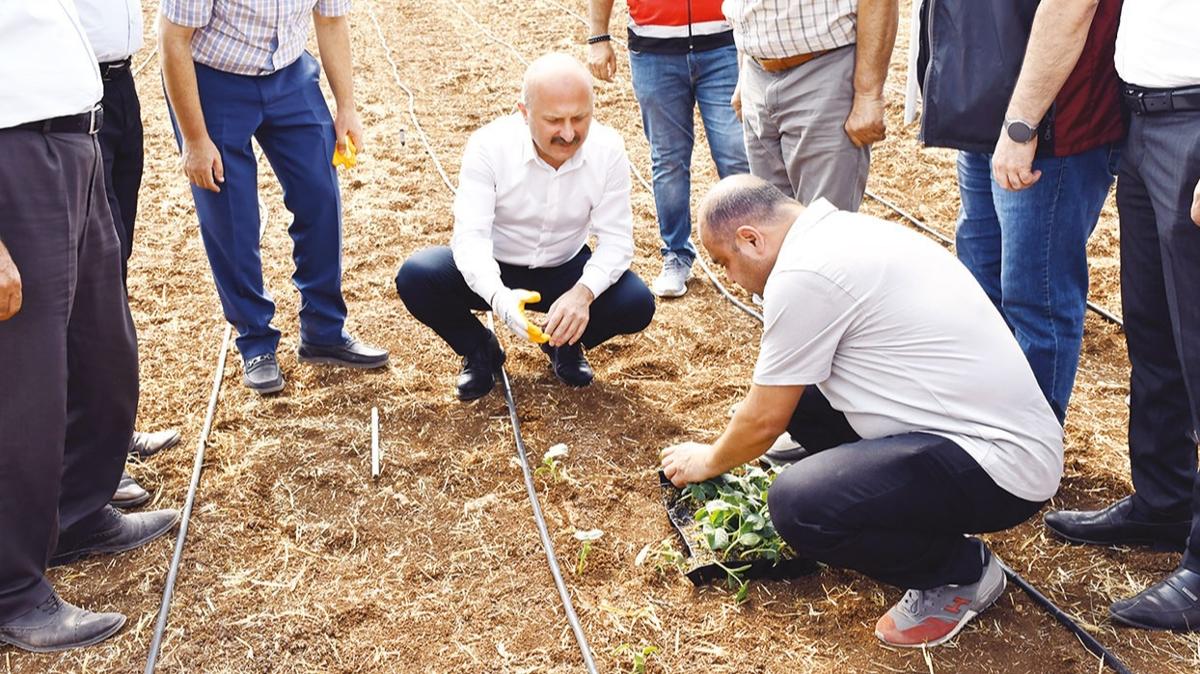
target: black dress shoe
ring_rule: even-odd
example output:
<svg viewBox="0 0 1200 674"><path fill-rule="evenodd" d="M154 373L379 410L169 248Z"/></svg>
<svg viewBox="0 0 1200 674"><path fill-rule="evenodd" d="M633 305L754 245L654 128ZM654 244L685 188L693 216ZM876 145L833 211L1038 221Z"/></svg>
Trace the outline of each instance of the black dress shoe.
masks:
<svg viewBox="0 0 1200 674"><path fill-rule="evenodd" d="M6 643L31 652L46 653L93 645L115 634L125 623L126 617L117 613L96 613L82 609L60 599L57 594L52 592L51 596L37 606L20 616L0 624L0 643Z"/></svg>
<svg viewBox="0 0 1200 674"><path fill-rule="evenodd" d="M465 402L479 398L490 392L496 383L495 375L504 364L506 356L494 334L489 332L488 338L471 353L464 357L463 364L456 386L458 399Z"/></svg>
<svg viewBox="0 0 1200 674"><path fill-rule="evenodd" d="M298 358L300 362L331 364L361 369L371 369L384 366L388 361L388 351L363 343L351 338L345 343L340 345L324 346L301 343L298 349Z"/></svg>
<svg viewBox="0 0 1200 674"><path fill-rule="evenodd" d="M150 493L138 484L127 472L123 472L117 489L110 501L110 505L117 508L126 509L134 508L143 504L152 498Z"/></svg>
<svg viewBox="0 0 1200 674"><path fill-rule="evenodd" d="M166 430L152 433L134 432L128 453L142 458L146 458L177 445L180 441L181 437L178 431L174 429Z"/></svg>
<svg viewBox="0 0 1200 674"><path fill-rule="evenodd" d="M92 530L85 532L64 532L59 537L58 545L48 564L52 567L67 564L85 556L118 553L141 546L169 532L179 520L180 511L167 509L143 513L123 514L109 506L105 508L102 523Z"/></svg>
<svg viewBox="0 0 1200 674"><path fill-rule="evenodd" d="M272 394L281 391L286 384L280 370L275 353L267 353L247 359L244 364L244 371L243 382L246 387L262 395Z"/></svg>
<svg viewBox="0 0 1200 674"><path fill-rule="evenodd" d="M1115 620L1125 624L1146 629L1184 631L1200 631L1200 574L1181 567L1161 581L1131 598L1115 602L1110 608L1110 613Z"/></svg>
<svg viewBox="0 0 1200 674"><path fill-rule="evenodd" d="M552 369L558 379L569 386L578 387L584 387L590 385L594 378L594 372L584 356L582 344L578 343L572 345L567 344L557 347L552 347L547 344L540 344L541 349L550 357Z"/></svg>
<svg viewBox="0 0 1200 674"><path fill-rule="evenodd" d="M1056 536L1069 542L1099 545L1147 545L1162 550L1182 550L1186 544L1191 526L1191 520L1158 522L1133 519L1132 513L1133 507L1132 497L1127 497L1099 511L1054 511L1043 517L1047 528Z"/></svg>

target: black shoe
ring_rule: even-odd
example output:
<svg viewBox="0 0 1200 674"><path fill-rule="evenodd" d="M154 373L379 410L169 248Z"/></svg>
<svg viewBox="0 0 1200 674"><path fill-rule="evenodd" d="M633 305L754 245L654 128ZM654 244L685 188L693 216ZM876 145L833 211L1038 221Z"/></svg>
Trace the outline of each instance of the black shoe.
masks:
<svg viewBox="0 0 1200 674"><path fill-rule="evenodd" d="M773 444L765 453L762 458L769 466L787 466L797 462L809 456L809 452L801 445L795 442L789 434L785 432L777 438Z"/></svg>
<svg viewBox="0 0 1200 674"><path fill-rule="evenodd" d="M134 508L143 504L150 500L151 496L149 492L142 487L127 472L123 472L117 489L110 501L110 505L117 508L126 509Z"/></svg>
<svg viewBox="0 0 1200 674"><path fill-rule="evenodd" d="M173 429L151 433L133 432L128 453L142 458L146 458L177 445L180 441L181 437L178 431Z"/></svg>
<svg viewBox="0 0 1200 674"><path fill-rule="evenodd" d="M351 337L346 343L339 345L323 346L301 343L298 349L298 358L300 362L313 363L325 363L361 369L371 369L384 366L388 361L388 351L357 341Z"/></svg>
<svg viewBox="0 0 1200 674"><path fill-rule="evenodd" d="M79 533L65 532L60 536L56 550L49 563L51 567L67 564L85 556L118 553L141 546L169 532L179 520L179 510L159 510L145 513L123 514L110 507L106 507L102 524L92 531Z"/></svg>
<svg viewBox="0 0 1200 674"><path fill-rule="evenodd" d="M594 378L594 372L584 356L582 344L578 343L572 345L565 344L558 347L552 347L547 344L540 344L541 349L549 356L553 372L558 379L569 386L578 387L585 387L591 384Z"/></svg>
<svg viewBox="0 0 1200 674"><path fill-rule="evenodd" d="M262 395L275 393L284 389L285 381L281 373L274 353L267 353L245 360L243 381L244 385Z"/></svg>
<svg viewBox="0 0 1200 674"><path fill-rule="evenodd" d="M119 631L126 621L125 616L117 613L96 613L82 609L60 599L57 594L52 592L51 596L34 608L20 616L0 625L0 643L6 643L31 652L46 653L88 646L101 642Z"/></svg>
<svg viewBox="0 0 1200 674"><path fill-rule="evenodd" d="M1115 602L1110 608L1110 614L1117 621L1136 627L1155 630L1200 631L1200 574L1181 567L1161 581L1131 598Z"/></svg>
<svg viewBox="0 0 1200 674"><path fill-rule="evenodd" d="M466 402L477 399L489 393L495 385L495 375L504 364L506 356L494 334L489 332L488 337L483 343L463 359L463 365L456 384L458 400Z"/></svg>
<svg viewBox="0 0 1200 674"><path fill-rule="evenodd" d="M1132 519L1133 497L1127 497L1099 511L1055 511L1045 515L1044 520L1047 527L1054 535L1069 542L1099 545L1143 545L1162 550L1182 550L1186 544L1191 526L1191 520L1159 522Z"/></svg>

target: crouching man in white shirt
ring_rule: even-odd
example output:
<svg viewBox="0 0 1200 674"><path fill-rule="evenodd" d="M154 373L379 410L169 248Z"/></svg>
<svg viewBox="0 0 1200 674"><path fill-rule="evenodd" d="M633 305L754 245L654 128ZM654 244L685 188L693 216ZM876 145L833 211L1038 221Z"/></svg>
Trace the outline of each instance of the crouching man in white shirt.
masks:
<svg viewBox="0 0 1200 674"><path fill-rule="evenodd" d="M764 297L764 331L751 389L716 444L683 443L663 450L663 472L677 485L706 480L762 455L783 430L810 452L776 478L768 494L770 519L795 552L909 590L878 622L875 635L890 645L917 647L944 643L1003 593L1006 579L1000 564L981 540L963 535L1008 529L1031 517L1057 490L1063 467L1062 431L1011 331L967 269L942 247L896 224L838 210L822 198L805 207L758 178L739 176L722 180L700 207L701 242L736 283Z"/></svg>
<svg viewBox="0 0 1200 674"><path fill-rule="evenodd" d="M571 386L587 386L594 376L583 352L617 335L638 333L650 323L656 305L644 283L628 269L633 255L630 173L622 139L614 129L592 122L593 96L591 76L582 64L565 54L547 54L531 64L525 75L520 112L496 120L476 131L466 145L454 207L455 223L451 247L432 247L414 254L401 266L396 279L398 293L412 315L431 328L465 360L456 386L459 400L479 399L491 390L505 357L495 336L470 313L489 308L522 339L541 344L558 379ZM538 325L525 316L526 308L547 314ZM587 245L590 233L598 240L594 251Z"/></svg>

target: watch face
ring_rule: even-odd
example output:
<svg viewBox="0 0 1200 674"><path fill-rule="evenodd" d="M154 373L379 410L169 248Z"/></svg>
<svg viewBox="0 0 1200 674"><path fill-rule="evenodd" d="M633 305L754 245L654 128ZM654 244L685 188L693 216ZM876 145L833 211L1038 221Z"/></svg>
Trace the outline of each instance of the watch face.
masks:
<svg viewBox="0 0 1200 674"><path fill-rule="evenodd" d="M1006 127L1007 135L1014 141L1018 143L1029 143L1034 137L1036 132L1035 128L1020 120L1009 121Z"/></svg>

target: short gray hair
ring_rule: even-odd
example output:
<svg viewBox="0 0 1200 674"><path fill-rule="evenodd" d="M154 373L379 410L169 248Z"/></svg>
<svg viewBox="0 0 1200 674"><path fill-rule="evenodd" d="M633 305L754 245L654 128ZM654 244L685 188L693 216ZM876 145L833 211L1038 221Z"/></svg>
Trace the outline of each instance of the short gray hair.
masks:
<svg viewBox="0 0 1200 674"><path fill-rule="evenodd" d="M726 241L738 227L748 224L760 226L767 224L782 205L792 200L768 181L742 174L724 179L709 194L701 205L700 216L706 230L719 241Z"/></svg>

